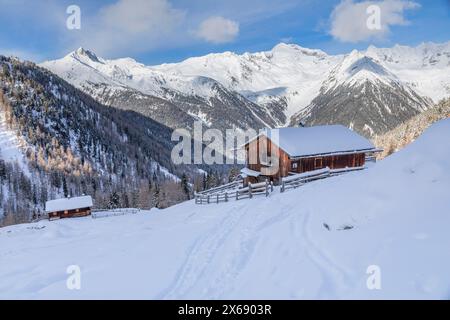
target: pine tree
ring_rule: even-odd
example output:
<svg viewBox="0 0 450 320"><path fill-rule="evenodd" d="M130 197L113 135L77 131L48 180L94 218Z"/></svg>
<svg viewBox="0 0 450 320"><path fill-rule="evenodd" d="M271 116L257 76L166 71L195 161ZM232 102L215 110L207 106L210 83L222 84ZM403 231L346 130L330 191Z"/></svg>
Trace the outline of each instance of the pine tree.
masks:
<svg viewBox="0 0 450 320"><path fill-rule="evenodd" d="M62 181L62 185L64 197L68 197L69 193L68 191L67 182L65 176L63 175Z"/></svg>
<svg viewBox="0 0 450 320"><path fill-rule="evenodd" d="M202 176L202 190L206 190L207 188L207 173L204 173Z"/></svg>
<svg viewBox="0 0 450 320"><path fill-rule="evenodd" d="M160 188L158 184L155 184L153 191L153 195L152 199L153 201L153 206L157 208L160 208Z"/></svg>
<svg viewBox="0 0 450 320"><path fill-rule="evenodd" d="M119 194L115 191L111 193L108 206L110 210L111 209L115 209L119 208L120 203L120 199Z"/></svg>
<svg viewBox="0 0 450 320"><path fill-rule="evenodd" d="M181 179L181 186L182 190L186 196L187 200L190 200L190 189L187 175L184 173L183 172Z"/></svg>

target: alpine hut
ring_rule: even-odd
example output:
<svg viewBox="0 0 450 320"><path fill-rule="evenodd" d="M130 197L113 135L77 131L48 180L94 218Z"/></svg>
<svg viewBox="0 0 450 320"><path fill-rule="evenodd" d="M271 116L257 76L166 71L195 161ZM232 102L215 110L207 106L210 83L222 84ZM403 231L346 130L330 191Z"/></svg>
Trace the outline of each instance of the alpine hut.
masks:
<svg viewBox="0 0 450 320"><path fill-rule="evenodd" d="M63 218L79 217L86 216L91 214L91 210L93 206L93 202L91 196L82 196L78 197L74 197L64 198L52 200L46 202L45 210L50 220L53 220Z"/></svg>
<svg viewBox="0 0 450 320"><path fill-rule="evenodd" d="M240 171L245 178L247 182L256 182L265 179L277 182L283 177L293 174L316 170L327 167L334 169L364 167L366 157L380 151L367 139L346 127L339 125L326 125L322 126L302 127L290 127L274 129L266 129L251 139L244 145L246 158L246 167Z"/></svg>

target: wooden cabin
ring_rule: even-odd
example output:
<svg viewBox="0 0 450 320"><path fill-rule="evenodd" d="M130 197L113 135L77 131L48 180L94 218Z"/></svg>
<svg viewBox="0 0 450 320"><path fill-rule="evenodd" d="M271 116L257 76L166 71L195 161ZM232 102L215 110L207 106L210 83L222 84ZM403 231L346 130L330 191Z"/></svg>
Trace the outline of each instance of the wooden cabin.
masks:
<svg viewBox="0 0 450 320"><path fill-rule="evenodd" d="M244 145L246 156L246 167L240 171L246 182L256 182L268 179L277 183L283 177L293 174L306 172L328 167L332 169L339 169L347 167L364 167L367 154L372 154L378 151L370 141L344 126L338 125L327 125L323 126L303 127L291 127L275 129L267 129L252 139Z"/></svg>
<svg viewBox="0 0 450 320"><path fill-rule="evenodd" d="M81 217L90 215L93 206L93 202L91 196L83 196L79 197L64 198L52 200L46 202L45 211L48 214L49 220L53 220L63 218Z"/></svg>

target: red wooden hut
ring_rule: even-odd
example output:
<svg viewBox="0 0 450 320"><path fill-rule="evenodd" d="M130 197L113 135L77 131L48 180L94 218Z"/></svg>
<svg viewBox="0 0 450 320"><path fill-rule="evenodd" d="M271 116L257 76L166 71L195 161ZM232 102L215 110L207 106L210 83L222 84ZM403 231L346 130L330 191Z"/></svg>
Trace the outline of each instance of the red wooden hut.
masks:
<svg viewBox="0 0 450 320"><path fill-rule="evenodd" d="M93 204L91 196L83 196L79 197L64 198L47 201L46 204L45 210L50 220L58 219L63 218L78 217L90 215Z"/></svg>
<svg viewBox="0 0 450 320"><path fill-rule="evenodd" d="M349 167L364 167L366 155L379 151L373 145L370 141L346 127L339 125L326 125L324 126L302 127L291 127L275 129L266 129L243 146L246 151L246 167L241 172L248 182L256 182L266 178L276 182L290 174L301 173L328 167L332 169L339 169Z"/></svg>

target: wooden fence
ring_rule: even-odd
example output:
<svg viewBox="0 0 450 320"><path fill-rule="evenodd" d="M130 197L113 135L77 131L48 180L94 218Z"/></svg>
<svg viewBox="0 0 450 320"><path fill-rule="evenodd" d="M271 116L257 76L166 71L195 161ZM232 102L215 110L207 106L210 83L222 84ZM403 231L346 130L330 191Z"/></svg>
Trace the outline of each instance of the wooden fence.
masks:
<svg viewBox="0 0 450 320"><path fill-rule="evenodd" d="M225 193L238 188L243 185L243 180L237 180L232 182L213 188L200 192L199 192L196 194L203 195L212 195L220 193Z"/></svg>
<svg viewBox="0 0 450 320"><path fill-rule="evenodd" d="M333 176L335 176L349 172L362 170L367 167L363 166L361 167L348 167L340 169L330 169L327 167L322 169L306 172L299 174L292 175L281 179L282 181L280 191L283 192L288 189L292 188L296 188L305 184L309 182Z"/></svg>
<svg viewBox="0 0 450 320"><path fill-rule="evenodd" d="M96 210L92 211L91 215L93 219L110 217L111 216L120 216L130 214L136 214L140 212L140 209L132 208L121 208L117 209L104 209Z"/></svg>
<svg viewBox="0 0 450 320"><path fill-rule="evenodd" d="M250 184L246 187L238 187L242 182L234 182L218 187L203 191L199 193L195 193L195 204L205 204L227 202L231 200L237 200L249 198L259 195L264 195L267 197L274 190L273 183L266 180L263 182L254 184ZM367 167L363 166L361 167L349 167L338 169L329 169L328 167L321 169L297 174L293 174L287 177L282 178L280 192L286 191L287 189L296 188L309 182L330 177L339 175L350 172L362 170Z"/></svg>
<svg viewBox="0 0 450 320"><path fill-rule="evenodd" d="M273 190L273 183L267 180L260 183L250 184L246 187L234 189L224 189L218 188L210 189L200 193L195 193L195 204L207 204L214 203L227 202L231 200L238 200L247 198L251 198L258 195L264 195L267 197Z"/></svg>

